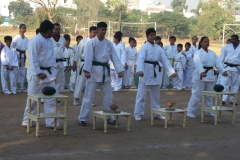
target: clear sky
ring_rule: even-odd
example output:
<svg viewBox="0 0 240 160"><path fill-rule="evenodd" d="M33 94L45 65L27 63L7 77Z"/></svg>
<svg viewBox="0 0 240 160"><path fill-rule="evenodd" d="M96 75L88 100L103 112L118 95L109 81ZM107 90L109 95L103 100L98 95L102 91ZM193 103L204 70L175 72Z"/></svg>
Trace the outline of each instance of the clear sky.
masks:
<svg viewBox="0 0 240 160"><path fill-rule="evenodd" d="M195 9L198 3L198 0L186 0L187 6L188 4L188 9L191 10L191 9ZM173 0L156 0L161 2L161 4L170 5L172 1Z"/></svg>

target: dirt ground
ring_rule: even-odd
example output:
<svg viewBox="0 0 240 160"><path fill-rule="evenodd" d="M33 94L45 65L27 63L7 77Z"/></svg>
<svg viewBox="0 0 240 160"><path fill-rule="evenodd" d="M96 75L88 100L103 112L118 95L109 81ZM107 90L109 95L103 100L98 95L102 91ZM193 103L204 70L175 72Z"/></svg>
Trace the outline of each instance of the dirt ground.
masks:
<svg viewBox="0 0 240 160"><path fill-rule="evenodd" d="M173 122L164 130L164 120L156 120L153 126L150 125L150 100L149 93L146 108L146 112L141 122L136 122L132 117L131 122L131 132L126 132L126 118L122 117L119 118L120 127L116 129L114 126L108 125L108 131L105 135L103 132L103 119L97 119L97 126L96 130L92 130L92 113L86 127L78 126L78 118L80 106L72 106L72 93L61 93L69 96L68 105L68 133L65 137L62 131L55 131L45 128L45 123L43 119L40 124L40 137L35 138L35 128L30 128L30 133L26 133L26 129L21 128L21 123L27 95L24 92L17 95L7 95L0 93L0 160L10 160L47 159L61 159L68 160L72 159L91 160L104 160L111 159L128 160L171 159L198 160L202 159L207 160L226 160L224 159L238 160L240 155L239 151L240 145L240 139L239 135L240 129L240 115L238 110L236 117L235 125L231 125L231 114L227 112L223 112L222 120L217 126L213 126L214 118L205 116L205 123L200 123L200 111L197 112L197 118L193 119L187 118L186 127L182 128L182 114L173 114ZM169 101L175 101L177 108L186 108L191 92L189 91L161 91L161 100L162 108ZM114 97L114 103L120 106L120 110L127 112L133 113L136 93L134 90L127 92L121 92L113 93ZM100 92L96 92L94 102L98 105L91 110L103 110L101 96Z"/></svg>

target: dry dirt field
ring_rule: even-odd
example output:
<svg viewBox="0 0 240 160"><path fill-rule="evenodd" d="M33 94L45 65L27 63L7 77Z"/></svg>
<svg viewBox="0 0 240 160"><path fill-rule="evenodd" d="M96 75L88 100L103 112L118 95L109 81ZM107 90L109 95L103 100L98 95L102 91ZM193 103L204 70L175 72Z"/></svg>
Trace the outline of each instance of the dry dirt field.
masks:
<svg viewBox="0 0 240 160"><path fill-rule="evenodd" d="M26 133L26 129L21 128L21 123L27 95L24 92L17 95L6 95L0 92L0 160L44 160L53 160L58 159L69 160L73 159L90 160L106 160L110 159L121 160L153 160L157 159L170 160L178 159L181 160L238 160L240 156L239 150L240 146L240 117L239 108L236 114L235 126L231 124L231 114L227 112L223 112L222 121L216 126L213 125L213 118L205 116L205 123L200 123L200 111L197 112L197 118L193 119L187 118L186 127L182 128L182 115L173 114L173 122L164 130L164 120L156 120L153 126L150 125L150 98L148 92L148 98L146 106L146 112L141 122L136 122L132 117L131 122L131 132L126 132L126 119L121 117L119 120L120 126L116 129L114 126L108 125L108 131L105 135L103 132L103 119L97 119L97 126L96 130L92 130L92 115L91 115L86 127L79 126L77 118L79 113L80 106L73 106L72 103L72 93L63 93L69 96L68 104L68 133L65 137L62 131L55 131L45 128L44 119L40 124L40 137L35 138L35 128L30 128L30 133ZM169 101L175 101L177 108L186 108L191 92L189 91L161 91L161 102L162 108ZM121 92L113 93L114 97L114 103L120 106L120 110L133 113L136 93L134 90L127 92ZM102 110L102 101L100 92L96 92L94 103L98 105L91 110Z"/></svg>

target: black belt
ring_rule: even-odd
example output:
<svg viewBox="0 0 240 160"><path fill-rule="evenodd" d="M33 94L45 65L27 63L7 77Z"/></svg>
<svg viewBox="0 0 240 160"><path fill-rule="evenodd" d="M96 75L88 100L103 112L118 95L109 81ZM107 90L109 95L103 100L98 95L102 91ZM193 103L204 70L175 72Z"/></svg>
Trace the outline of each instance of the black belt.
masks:
<svg viewBox="0 0 240 160"><path fill-rule="evenodd" d="M154 66L154 77L156 77L156 73L155 68L157 64L159 67L159 72L161 72L161 67L157 61L143 61L146 63L155 65Z"/></svg>
<svg viewBox="0 0 240 160"><path fill-rule="evenodd" d="M225 69L227 66L232 67L238 67L240 65L235 64L227 63L229 62L225 62L223 63L227 65L226 66Z"/></svg>
<svg viewBox="0 0 240 160"><path fill-rule="evenodd" d="M24 64L26 60L26 51L23 51L19 49L17 49L15 50L19 52L20 59L19 63L19 67L21 67L21 60L23 54L24 56Z"/></svg>
<svg viewBox="0 0 240 160"><path fill-rule="evenodd" d="M110 76L110 68L108 64L109 63L105 63L94 61L92 61L92 65L97 66L102 66L103 68L103 76L102 81L104 84L105 80L105 68L107 68L108 72L108 76Z"/></svg>
<svg viewBox="0 0 240 160"><path fill-rule="evenodd" d="M83 68L84 64L83 64L80 69L79 75L83 74L82 73ZM84 62L83 58L82 60L81 58L81 62Z"/></svg>
<svg viewBox="0 0 240 160"><path fill-rule="evenodd" d="M51 69L51 67L40 67L41 70L47 70L49 74L52 74Z"/></svg>
<svg viewBox="0 0 240 160"><path fill-rule="evenodd" d="M63 58L56 58L56 63L61 62L65 62L67 60Z"/></svg>
<svg viewBox="0 0 240 160"><path fill-rule="evenodd" d="M208 71L213 69L213 67L202 67L205 69L205 73L209 72ZM202 76L200 74L200 80L202 80Z"/></svg>

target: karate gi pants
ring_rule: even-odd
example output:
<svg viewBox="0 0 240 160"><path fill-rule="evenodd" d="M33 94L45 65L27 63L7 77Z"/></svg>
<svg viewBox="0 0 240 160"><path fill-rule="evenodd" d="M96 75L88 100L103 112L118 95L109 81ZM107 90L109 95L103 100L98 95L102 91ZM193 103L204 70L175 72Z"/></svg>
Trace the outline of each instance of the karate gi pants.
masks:
<svg viewBox="0 0 240 160"><path fill-rule="evenodd" d="M80 98L82 93L82 91L84 87L86 84L86 80L85 75L83 71L82 71L80 76L79 74L81 68L84 64L84 62L80 62L82 63L78 66L76 73L77 78L75 86L74 94L74 98Z"/></svg>
<svg viewBox="0 0 240 160"><path fill-rule="evenodd" d="M12 92L16 92L17 85L16 82L17 74L18 68L16 67L15 66L13 70L6 70L8 71L1 70L1 76L2 90L4 93L8 91ZM10 87L8 88L7 78L9 77L10 81Z"/></svg>
<svg viewBox="0 0 240 160"><path fill-rule="evenodd" d="M75 88L73 87L75 87L76 79L76 77L77 79L76 74L77 76L76 71L72 71L71 69L71 72L70 81L68 86L71 87Z"/></svg>
<svg viewBox="0 0 240 160"><path fill-rule="evenodd" d="M66 86L67 89L67 84L68 76L70 72L70 70L69 72L67 68L69 67L64 67L63 72L63 76L61 86L61 90L64 90Z"/></svg>
<svg viewBox="0 0 240 160"><path fill-rule="evenodd" d="M145 83L141 82L138 85L138 89L136 98L136 102L134 110L134 117L139 116L143 116L145 112L146 96L147 96L148 88L150 89L151 107L151 109L156 109L160 108L160 94L159 85L145 85ZM156 113L155 116L158 116Z"/></svg>
<svg viewBox="0 0 240 160"><path fill-rule="evenodd" d="M184 81L183 79L183 87L186 88L187 87L188 88L192 88L192 79L193 73L193 69L190 65L190 67L185 69L183 73L184 76L183 77Z"/></svg>
<svg viewBox="0 0 240 160"><path fill-rule="evenodd" d="M58 65L56 68L57 73L55 81L55 86L56 92L57 94L61 91L62 83L63 85L62 81L64 76L64 68L60 68Z"/></svg>
<svg viewBox="0 0 240 160"><path fill-rule="evenodd" d="M201 100L202 96L202 91L213 91L214 83L215 82L204 82L199 80L194 82L193 81L192 94L190 100L188 104L188 108L187 109L188 113L192 113L196 112L198 108L198 104ZM204 106L207 107L211 107L213 106L212 97L206 96L205 95L205 99Z"/></svg>
<svg viewBox="0 0 240 160"><path fill-rule="evenodd" d="M22 62L21 67L18 68L17 75L17 81L20 85L20 89L23 90L24 88L25 73L26 68L25 70L25 64L23 63Z"/></svg>
<svg viewBox="0 0 240 160"><path fill-rule="evenodd" d="M123 79L123 86L135 86L134 77L134 65L128 65L128 69L125 69Z"/></svg>
<svg viewBox="0 0 240 160"><path fill-rule="evenodd" d="M118 78L118 75L115 69L111 69L110 71L111 79L111 84L113 88L113 90L119 91L122 87L122 78Z"/></svg>
<svg viewBox="0 0 240 160"><path fill-rule="evenodd" d="M172 78L173 84L173 88L177 89L178 90L182 90L183 86L183 72L184 72L182 68L178 69L177 68L176 74L177 72L177 76Z"/></svg>
<svg viewBox="0 0 240 160"><path fill-rule="evenodd" d="M39 84L40 79L36 76L32 76L30 80L28 80L28 94L40 94L42 93L42 89L46 86L50 86L55 88L55 82L54 80L49 82L44 82L46 83ZM44 104L43 102L44 109L44 113L54 113L55 109L54 104L55 106L55 99L44 99ZM28 98L26 101L26 107L24 113L22 124L23 125L27 125L27 121L28 107ZM54 118L45 118L46 127L50 127L54 126ZM35 101L31 101L31 108L32 106L31 112L32 114L36 113L37 109L37 102ZM61 125L60 124L58 120L57 121L57 126ZM31 120L30 125L32 125L32 121Z"/></svg>
<svg viewBox="0 0 240 160"><path fill-rule="evenodd" d="M92 107L92 103L95 93L96 90L99 85L101 91L103 102L104 111L105 110L110 110L110 105L112 105L112 94L111 83L109 82L105 82L103 83L99 82L95 82L87 81L86 83L86 87L84 96L82 102L82 106L80 110L80 114L78 118L80 123L80 121L88 122L90 112ZM114 120L114 116L110 116L109 118L113 120Z"/></svg>
<svg viewBox="0 0 240 160"><path fill-rule="evenodd" d="M229 92L231 92L238 93L239 85L239 72L237 71L227 71L228 75L229 76L221 76L221 83L224 87L224 91ZM228 95L227 97L227 95L223 95L222 100L223 101L227 102ZM230 102L233 102L233 98L234 97L230 96Z"/></svg>

